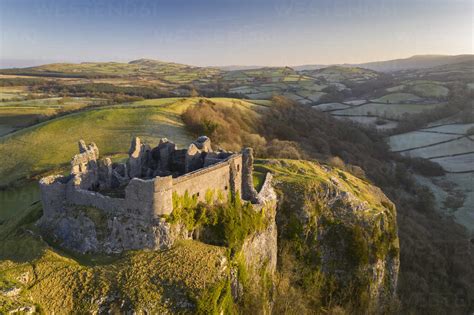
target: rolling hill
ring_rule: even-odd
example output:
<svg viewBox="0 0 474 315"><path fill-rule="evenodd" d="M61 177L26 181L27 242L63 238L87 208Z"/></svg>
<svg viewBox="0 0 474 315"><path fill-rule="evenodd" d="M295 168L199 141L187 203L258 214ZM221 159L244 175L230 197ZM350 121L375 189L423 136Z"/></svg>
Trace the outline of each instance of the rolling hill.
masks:
<svg viewBox="0 0 474 315"><path fill-rule="evenodd" d="M469 54L467 55L457 55L453 56L441 55L417 55L407 58L398 59L385 61L373 62L358 64L356 65L360 67L377 71L386 72L390 72L403 70L416 69L436 67L437 66L453 64L463 62L474 62L474 55Z"/></svg>

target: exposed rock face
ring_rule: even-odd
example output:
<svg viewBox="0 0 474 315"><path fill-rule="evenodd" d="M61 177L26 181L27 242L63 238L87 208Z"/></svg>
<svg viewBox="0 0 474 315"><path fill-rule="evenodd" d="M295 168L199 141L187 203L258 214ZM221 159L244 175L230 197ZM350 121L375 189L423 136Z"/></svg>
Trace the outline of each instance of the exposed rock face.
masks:
<svg viewBox="0 0 474 315"><path fill-rule="evenodd" d="M383 193L379 188L371 186L370 188L374 196L379 196L385 209L377 214L370 214L373 210L367 201L361 200L351 192L346 190L340 178L332 177L331 184L325 185L325 191L318 195L319 199L331 209L331 219L324 214L318 224L318 248L321 253L323 272L330 274L336 274L345 268L347 273L338 275L340 281L350 282L355 279L367 281L368 287L369 308L373 310L379 310L394 297L396 291L399 267L399 249L397 231L395 206ZM342 246L337 242L347 242ZM337 222L336 226L332 225Z"/></svg>
<svg viewBox="0 0 474 315"><path fill-rule="evenodd" d="M165 219L158 219L151 223L143 220L142 218L131 215L118 217L101 213L92 208L70 206L63 209L61 213L52 220L46 223L50 227L47 234L52 238L57 240L63 247L72 249L82 253L93 253L100 252L110 254L115 253L119 253L125 250L134 250L146 248L155 250L168 248L173 244L176 239L188 239L187 231L180 225L172 225L167 223Z"/></svg>
<svg viewBox="0 0 474 315"><path fill-rule="evenodd" d="M277 196L271 184L272 176L268 173L263 186L257 197L258 201L254 206L254 211L264 213L265 228L254 233L248 236L243 243L241 251L238 256L242 257L247 280L245 284L239 281L239 271L235 269L231 269L230 277L231 279L231 289L232 295L235 301L248 300L251 295L254 299L257 294L262 303L261 308L264 313L271 313L272 307L272 303L271 292L269 292L269 283L273 283L277 265L277 252L278 254L276 217L277 205Z"/></svg>
<svg viewBox="0 0 474 315"><path fill-rule="evenodd" d="M357 301L365 311L380 313L393 300L396 291L399 265L399 249L396 218L396 210L393 204L380 189L343 171L308 162L273 160L261 165L278 174L276 188L280 192L277 219L279 230L279 244L284 248L298 248L298 254L290 264L296 263L298 271L293 281L300 281L301 274L311 274L318 280L313 290L327 292L332 287L336 288L341 300L333 302L343 305L349 301ZM281 255L282 260L289 259ZM290 251L287 255L295 255Z"/></svg>

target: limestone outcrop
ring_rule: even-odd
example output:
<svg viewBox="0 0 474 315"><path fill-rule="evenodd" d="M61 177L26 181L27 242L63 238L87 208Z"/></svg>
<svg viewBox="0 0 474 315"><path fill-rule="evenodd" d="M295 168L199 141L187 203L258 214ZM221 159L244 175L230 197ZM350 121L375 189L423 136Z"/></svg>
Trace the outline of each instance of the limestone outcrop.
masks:
<svg viewBox="0 0 474 315"><path fill-rule="evenodd" d="M400 262L398 234L395 206L379 188L344 171L310 162L283 160L268 160L257 166L262 170L272 171L276 176L275 187L279 193L278 200L277 222L279 232L278 245L281 250L289 249L281 252L279 265L288 264L299 271L292 275L293 269L283 271L290 274L293 281L298 281L302 274L314 276L314 285L307 288L309 294L320 294L327 299L333 287L337 289L339 303L355 302L369 313L384 313L395 297ZM297 248L297 255L294 254L293 248ZM259 194L264 194L265 188Z"/></svg>

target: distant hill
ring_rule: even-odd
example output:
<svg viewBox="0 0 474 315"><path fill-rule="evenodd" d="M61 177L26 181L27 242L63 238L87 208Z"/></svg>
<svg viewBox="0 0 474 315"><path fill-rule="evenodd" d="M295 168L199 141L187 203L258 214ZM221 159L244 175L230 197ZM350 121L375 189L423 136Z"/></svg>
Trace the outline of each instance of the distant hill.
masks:
<svg viewBox="0 0 474 315"><path fill-rule="evenodd" d="M136 65L143 66L149 68L166 67L170 67L187 68L191 67L195 68L199 68L199 67L183 64L172 62L168 62L159 60L142 58L140 59L139 59L128 62L129 65Z"/></svg>
<svg viewBox="0 0 474 315"><path fill-rule="evenodd" d="M392 60L371 62L356 64L336 64L337 66L350 67L358 67L381 72L391 72L403 70L410 70L426 68L430 68L438 66L453 64L464 62L474 62L474 55L470 54L464 55L456 55L452 56L444 55L416 55L411 57ZM309 64L305 65L291 67L298 71L318 70L319 69L328 67L331 65L312 64L314 65Z"/></svg>
<svg viewBox="0 0 474 315"><path fill-rule="evenodd" d="M251 65L247 66L243 65L230 65L226 66L214 66L211 68L221 69L219 70L228 71L232 71L249 70L265 68L265 66Z"/></svg>
<svg viewBox="0 0 474 315"><path fill-rule="evenodd" d="M354 67L334 65L335 66L330 66L313 70L305 70L300 72L315 78L324 78L327 82L340 83L348 80L350 81L359 82L376 78L380 75L378 73L372 70L359 67Z"/></svg>
<svg viewBox="0 0 474 315"><path fill-rule="evenodd" d="M298 71L307 71L316 70L324 68L329 67L329 65L313 64L306 64L308 65L293 66L292 68Z"/></svg>
<svg viewBox="0 0 474 315"><path fill-rule="evenodd" d="M407 58L384 61L364 63L355 65L356 66L377 71L386 72L390 72L394 71L415 69L430 68L438 66L453 64L464 62L474 62L474 55L457 55L453 56L439 55L418 55Z"/></svg>

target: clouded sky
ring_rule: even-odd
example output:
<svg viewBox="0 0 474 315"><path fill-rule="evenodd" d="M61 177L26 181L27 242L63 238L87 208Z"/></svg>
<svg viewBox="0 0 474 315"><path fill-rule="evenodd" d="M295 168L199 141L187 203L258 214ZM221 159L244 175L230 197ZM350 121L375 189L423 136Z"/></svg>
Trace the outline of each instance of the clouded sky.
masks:
<svg viewBox="0 0 474 315"><path fill-rule="evenodd" d="M407 57L416 54L454 54L473 53L473 1L468 0L223 0L36 0L0 0L0 57L4 64L24 65L55 61L127 61L140 58L150 58L196 65L284 65L352 63Z"/></svg>

